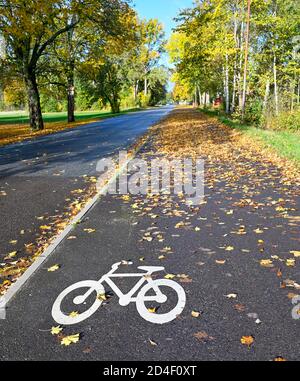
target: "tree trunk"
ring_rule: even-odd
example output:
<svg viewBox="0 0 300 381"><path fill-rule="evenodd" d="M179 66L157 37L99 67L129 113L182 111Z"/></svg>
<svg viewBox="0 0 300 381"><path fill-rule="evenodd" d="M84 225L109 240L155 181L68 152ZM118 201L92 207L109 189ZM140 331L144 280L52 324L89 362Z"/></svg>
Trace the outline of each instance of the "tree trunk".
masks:
<svg viewBox="0 0 300 381"><path fill-rule="evenodd" d="M44 127L42 115L40 102L40 98L34 69L27 69L25 75L25 83L28 96L29 117L30 121L30 125L31 129L35 131L44 129Z"/></svg>
<svg viewBox="0 0 300 381"><path fill-rule="evenodd" d="M119 113L120 111L120 103L118 99L118 98L113 96L113 97L109 99L109 101L111 108L111 112L115 114Z"/></svg>
<svg viewBox="0 0 300 381"><path fill-rule="evenodd" d="M197 86L198 97L199 101L199 105L202 106L202 102L201 91L199 86Z"/></svg>
<svg viewBox="0 0 300 381"><path fill-rule="evenodd" d="M243 47L244 29L244 22L242 21L241 23L240 40L239 46L240 50L239 68L238 75L238 85L239 103L239 108L241 111L242 107L242 75L243 57Z"/></svg>
<svg viewBox="0 0 300 381"><path fill-rule="evenodd" d="M238 42L237 29L238 25L237 24L237 20L235 16L234 23L234 37L236 48L236 52L234 60L233 77L233 82L232 97L231 108L231 112L234 112L235 110L236 94L236 90L237 72L237 65L238 55L237 50L238 52L238 47L239 43Z"/></svg>
<svg viewBox="0 0 300 381"><path fill-rule="evenodd" d="M267 108L268 102L270 91L270 81L268 80L267 79L266 86L264 99L263 108L264 112L265 112Z"/></svg>
<svg viewBox="0 0 300 381"><path fill-rule="evenodd" d="M247 13L246 35L245 38L245 55L244 68L243 87L242 108L242 116L243 120L245 116L246 101L247 91L247 85L248 65L249 44L250 30L250 22L251 4L251 0L248 0Z"/></svg>
<svg viewBox="0 0 300 381"><path fill-rule="evenodd" d="M228 56L226 53L226 58L225 75L225 94L226 110L226 114L229 114L230 110L230 102L229 85L229 75L228 60Z"/></svg>
<svg viewBox="0 0 300 381"><path fill-rule="evenodd" d="M74 66L70 67L70 71L68 77L68 87L67 91L68 103L68 123L76 122L75 121L75 94L74 75Z"/></svg>
<svg viewBox="0 0 300 381"><path fill-rule="evenodd" d="M134 94L134 100L136 104L138 92L138 81L135 81L133 90Z"/></svg>
<svg viewBox="0 0 300 381"><path fill-rule="evenodd" d="M277 62L276 55L274 52L273 75L274 73L274 90L275 106L275 110L277 117L279 113L279 103L278 94L277 77Z"/></svg>
<svg viewBox="0 0 300 381"><path fill-rule="evenodd" d="M144 95L147 96L148 94L148 80L146 76L147 75L147 71L145 74L144 85Z"/></svg>

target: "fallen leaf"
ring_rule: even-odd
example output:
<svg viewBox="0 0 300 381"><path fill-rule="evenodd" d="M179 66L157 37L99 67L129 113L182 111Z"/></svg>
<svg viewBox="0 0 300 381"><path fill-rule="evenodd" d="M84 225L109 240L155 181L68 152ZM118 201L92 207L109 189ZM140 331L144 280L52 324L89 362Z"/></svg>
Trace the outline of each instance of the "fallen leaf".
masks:
<svg viewBox="0 0 300 381"><path fill-rule="evenodd" d="M18 252L17 251L13 251L13 252L8 253L6 257L3 259L7 260L5 259L10 259L16 256Z"/></svg>
<svg viewBox="0 0 300 381"><path fill-rule="evenodd" d="M214 337L210 336L204 331L200 331L196 333L195 332L194 337L201 342L205 342L209 341L214 340Z"/></svg>
<svg viewBox="0 0 300 381"><path fill-rule="evenodd" d="M286 265L289 267L294 267L295 265L295 259L287 259L286 261Z"/></svg>
<svg viewBox="0 0 300 381"><path fill-rule="evenodd" d="M167 279L173 279L177 276L173 274L167 274L167 276L166 274L164 278Z"/></svg>
<svg viewBox="0 0 300 381"><path fill-rule="evenodd" d="M264 267L274 267L273 262L270 260L261 260L260 263L261 266Z"/></svg>
<svg viewBox="0 0 300 381"><path fill-rule="evenodd" d="M57 271L60 267L57 263L56 265L54 265L48 268L48 272L53 272Z"/></svg>
<svg viewBox="0 0 300 381"><path fill-rule="evenodd" d="M263 234L264 232L264 231L258 228L259 229L257 229L253 231L257 234Z"/></svg>
<svg viewBox="0 0 300 381"><path fill-rule="evenodd" d="M237 311L242 312L246 311L245 310L245 306L241 304L236 304L234 307Z"/></svg>
<svg viewBox="0 0 300 381"><path fill-rule="evenodd" d="M249 347L254 343L254 337L252 336L243 336L241 339L241 344L246 345Z"/></svg>
<svg viewBox="0 0 300 381"><path fill-rule="evenodd" d="M96 229L88 228L84 229L84 232L87 232L89 234L96 232Z"/></svg>
<svg viewBox="0 0 300 381"><path fill-rule="evenodd" d="M201 313L197 311L192 311L191 315L193 316L191 317L198 318L199 318L200 315L201 317Z"/></svg>
<svg viewBox="0 0 300 381"><path fill-rule="evenodd" d="M227 298L230 299L236 299L238 295L233 293L231 294L226 295Z"/></svg>
<svg viewBox="0 0 300 381"><path fill-rule="evenodd" d="M51 332L52 335L58 335L61 331L62 333L63 328L59 326L55 327L52 327Z"/></svg>
<svg viewBox="0 0 300 381"><path fill-rule="evenodd" d="M51 230L51 226L45 225L43 225L39 227L41 228L39 229L44 230Z"/></svg>
<svg viewBox="0 0 300 381"><path fill-rule="evenodd" d="M80 340L80 334L76 334L74 335L66 336L62 338L61 343L61 345L68 346L71 344L76 343Z"/></svg>
<svg viewBox="0 0 300 381"><path fill-rule="evenodd" d="M288 361L284 358L280 356L279 356L273 359L275 360L273 361L278 362L284 362Z"/></svg>

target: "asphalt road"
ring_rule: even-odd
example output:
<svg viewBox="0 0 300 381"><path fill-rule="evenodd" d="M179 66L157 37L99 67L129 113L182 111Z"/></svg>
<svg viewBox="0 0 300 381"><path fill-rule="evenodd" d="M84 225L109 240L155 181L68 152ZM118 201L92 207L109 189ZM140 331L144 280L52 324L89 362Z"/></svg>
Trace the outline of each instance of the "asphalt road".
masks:
<svg viewBox="0 0 300 381"><path fill-rule="evenodd" d="M293 320L291 312L293 307L288 293L296 292L294 288L281 287L281 282L286 279L297 279L300 273L284 264L290 250L297 250L299 243L299 226L287 223L285 218L276 211L270 200L284 197L288 200L286 206L292 208L295 217L299 209L300 199L291 185L282 187L276 168L269 168L278 181L274 182L266 176L258 184L250 183L247 175L234 187L221 180L213 188L206 184L206 204L198 208L190 208L176 198L162 198L158 200L136 196L129 200L118 196L105 196L94 208L83 222L77 226L71 234L73 239L66 240L22 289L10 304L6 320L0 321L0 360L178 360L261 360L270 361L281 356L288 360L299 360L300 347L299 336L299 320ZM174 321L163 325L156 325L145 320L139 315L134 302L125 307L120 305L118 297L109 285L104 284L108 299L92 316L79 324L63 327L62 335L80 335L79 341L66 347L61 344L61 337L51 334L51 328L58 325L51 315L53 303L62 291L76 282L87 280L97 280L111 269L112 264L123 260L132 261L133 265L122 265L121 272L139 272L138 266L164 266L166 270L156 274L155 279L163 278L168 274L177 275L173 280L183 287L187 300L184 310ZM255 203L263 206L259 208L243 207L234 209L234 213L227 213L246 196L242 193L245 186ZM87 305L77 306L72 303L75 292L62 307L65 313L82 312L90 306L92 299L87 300ZM280 258L273 268L260 267L260 260L271 254ZM134 284L134 280L114 280L123 292L128 292ZM167 303L157 310L157 314L163 313L177 301L171 293ZM253 337L253 344L248 346L241 343L241 337ZM258 239L264 240L267 253L259 250ZM258 163L252 163L258 174L266 169ZM242 225L246 231L245 235L235 234ZM48 267L59 265L58 271L48 272ZM192 311L200 313L198 317L192 317ZM259 226L262 231L259 235L255 232ZM284 275L278 278L279 267ZM149 309L158 306L148 303ZM227 170L220 166L220 171Z"/></svg>
<svg viewBox="0 0 300 381"><path fill-rule="evenodd" d="M32 243L40 233L39 226L46 223L52 217L60 215L64 210L67 198L73 199L71 192L77 189L85 189L88 185L85 176L91 176L95 174L97 160L126 148L151 126L170 111L173 107L163 107L134 113L131 113L89 124L73 129L10 145L0 148L0 219L1 223L0 236L0 261L10 252L18 250L18 257L24 256L24 244ZM44 217L43 223L36 217ZM12 245L10 241L18 241Z"/></svg>

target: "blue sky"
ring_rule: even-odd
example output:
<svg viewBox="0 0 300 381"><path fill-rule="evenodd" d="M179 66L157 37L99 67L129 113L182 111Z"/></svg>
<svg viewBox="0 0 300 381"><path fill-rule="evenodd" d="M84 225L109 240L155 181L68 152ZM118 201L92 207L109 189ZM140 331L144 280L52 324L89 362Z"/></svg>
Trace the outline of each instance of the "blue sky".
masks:
<svg viewBox="0 0 300 381"><path fill-rule="evenodd" d="M164 25L167 36L169 38L172 28L176 25L172 18L176 17L180 9L183 9L191 6L194 0L133 0L136 9L141 18L156 18L160 20Z"/></svg>

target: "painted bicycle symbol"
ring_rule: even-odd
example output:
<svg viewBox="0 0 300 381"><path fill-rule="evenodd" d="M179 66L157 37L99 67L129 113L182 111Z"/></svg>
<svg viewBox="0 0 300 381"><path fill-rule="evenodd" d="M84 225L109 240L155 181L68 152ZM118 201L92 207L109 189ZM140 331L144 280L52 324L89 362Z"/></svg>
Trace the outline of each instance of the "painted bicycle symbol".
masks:
<svg viewBox="0 0 300 381"><path fill-rule="evenodd" d="M115 273L123 263L120 262L113 265L111 270L98 281L88 280L76 283L65 289L57 298L52 307L52 315L55 321L62 325L75 325L91 317L99 308L103 302L99 296L105 295L105 290L102 283L106 282L119 298L119 304L124 307L132 303L136 303L137 310L141 317L147 321L156 324L164 324L173 321L176 317L182 313L186 303L186 295L184 290L177 282L167 279L161 279L153 280L151 277L152 273L164 271L164 267L145 267L147 266L137 267L145 273ZM67 296L74 292L83 289L89 289L85 293L75 297L72 302L76 305L80 305L85 304L88 298L95 292L96 298L92 305L88 310L73 317L63 312L61 307ZM172 310L166 313L158 314L150 312L145 303L148 302L156 302L160 304L167 303L168 297L159 289L162 287L171 289L177 293L177 304ZM114 278L135 278L139 277L141 278L138 282L127 294L123 294L113 281ZM147 295L150 290L152 295ZM134 296L138 292L136 298Z"/></svg>

